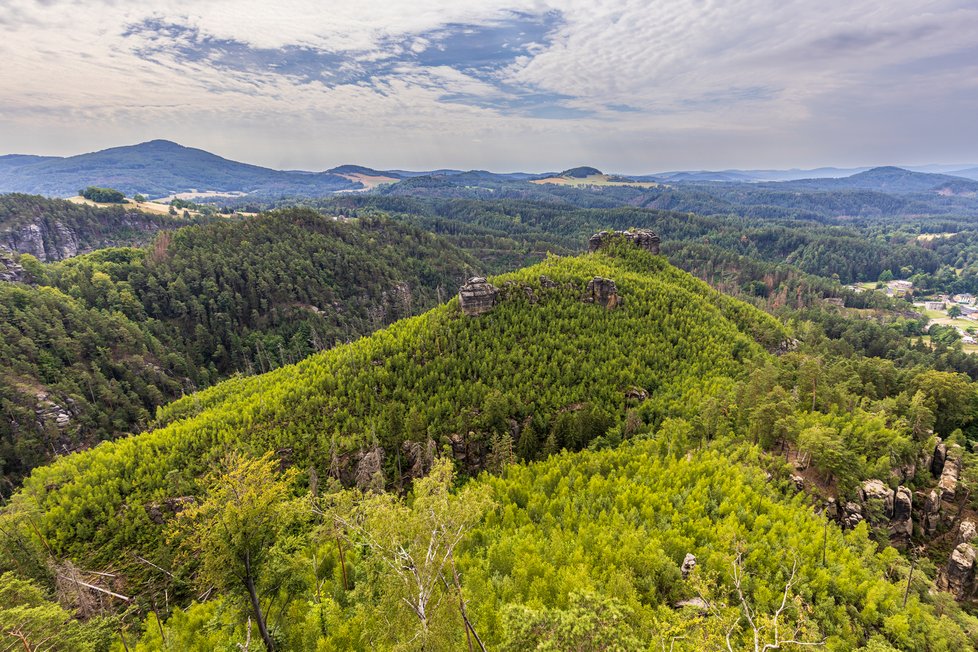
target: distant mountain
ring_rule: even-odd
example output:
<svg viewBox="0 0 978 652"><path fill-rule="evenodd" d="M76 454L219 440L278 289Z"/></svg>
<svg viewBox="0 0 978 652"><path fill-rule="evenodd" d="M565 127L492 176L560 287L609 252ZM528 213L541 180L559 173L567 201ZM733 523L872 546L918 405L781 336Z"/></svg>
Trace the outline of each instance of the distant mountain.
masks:
<svg viewBox="0 0 978 652"><path fill-rule="evenodd" d="M560 176L572 178L584 178L596 175L600 175L603 173L595 167L581 166L566 170L560 173Z"/></svg>
<svg viewBox="0 0 978 652"><path fill-rule="evenodd" d="M351 164L346 164L326 170L326 173L340 175L363 175L373 177L385 177L402 178L402 174L396 171L381 171L363 166Z"/></svg>
<svg viewBox="0 0 978 652"><path fill-rule="evenodd" d="M950 175L916 172L892 166L875 168L843 178L827 179L804 179L779 183L776 187L809 190L869 190L896 194L905 193L918 193L939 192L950 185L958 193L978 190L978 182Z"/></svg>
<svg viewBox="0 0 978 652"><path fill-rule="evenodd" d="M96 185L116 188L130 195L140 193L153 197L161 197L181 192L196 191L232 192L267 196L297 194L313 195L361 187L357 183L336 174L281 171L229 160L203 150L185 147L167 140L154 140L136 145L115 148L65 158L24 156L4 157L0 165L0 191L28 193L67 197L78 194L79 188Z"/></svg>
<svg viewBox="0 0 978 652"><path fill-rule="evenodd" d="M959 170L957 170L951 173L954 176L961 177L973 180L978 180L978 167L973 167Z"/></svg>

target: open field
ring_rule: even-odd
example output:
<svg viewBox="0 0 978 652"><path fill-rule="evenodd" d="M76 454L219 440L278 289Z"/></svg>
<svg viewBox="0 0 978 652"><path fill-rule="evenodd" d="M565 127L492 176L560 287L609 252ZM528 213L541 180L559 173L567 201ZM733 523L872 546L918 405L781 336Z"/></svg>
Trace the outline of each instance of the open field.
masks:
<svg viewBox="0 0 978 652"><path fill-rule="evenodd" d="M337 175L352 181L362 183L364 188L360 189L342 190L337 192L360 192L372 190L382 185L396 183L400 180L394 177L380 176L373 176L360 173L346 173Z"/></svg>
<svg viewBox="0 0 978 652"><path fill-rule="evenodd" d="M68 198L68 201L78 204L106 208L114 206L122 206L129 209L136 209L147 213L156 214L169 214L170 205L158 201L136 202L127 198L124 203L104 203L94 202L79 195ZM190 211L191 215L197 215L195 211Z"/></svg>
<svg viewBox="0 0 978 652"><path fill-rule="evenodd" d="M534 180L530 183L539 184L551 184L571 186L631 186L647 188L657 187L661 184L651 182L615 181L613 176L603 174L584 177L577 177L557 176Z"/></svg>

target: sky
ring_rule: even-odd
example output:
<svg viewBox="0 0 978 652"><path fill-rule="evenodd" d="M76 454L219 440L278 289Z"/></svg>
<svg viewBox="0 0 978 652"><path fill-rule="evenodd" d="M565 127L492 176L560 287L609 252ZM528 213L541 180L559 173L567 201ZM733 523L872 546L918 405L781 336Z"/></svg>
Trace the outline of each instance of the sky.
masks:
<svg viewBox="0 0 978 652"><path fill-rule="evenodd" d="M274 168L320 170L344 163L403 169L451 168L538 171L590 165L614 172L641 173L679 169L773 168L977 162L978 153L978 2L969 0L407 0L0 0L0 153L67 155L161 138Z"/></svg>

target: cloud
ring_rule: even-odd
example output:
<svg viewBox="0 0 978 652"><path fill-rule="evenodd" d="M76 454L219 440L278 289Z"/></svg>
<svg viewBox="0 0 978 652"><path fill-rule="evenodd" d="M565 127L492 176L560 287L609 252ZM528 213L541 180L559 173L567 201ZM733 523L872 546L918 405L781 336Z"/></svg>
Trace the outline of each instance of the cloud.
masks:
<svg viewBox="0 0 978 652"><path fill-rule="evenodd" d="M970 2L947 0L896 0L870 8L858 3L787 3L774 0L438 0L337 2L316 0L93 0L3 0L0 13L6 36L0 43L0 140L4 150L64 153L162 137L263 164L321 169L343 160L380 166L556 169L580 162L623 171L649 171L662 168L885 163L978 158L970 146L978 132L972 117L978 97L974 33L978 33L978 10Z"/></svg>

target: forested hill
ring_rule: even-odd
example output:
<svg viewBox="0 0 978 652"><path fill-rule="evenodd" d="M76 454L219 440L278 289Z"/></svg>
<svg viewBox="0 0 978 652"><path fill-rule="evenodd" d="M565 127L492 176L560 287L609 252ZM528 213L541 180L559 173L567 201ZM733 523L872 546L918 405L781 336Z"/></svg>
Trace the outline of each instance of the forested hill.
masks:
<svg viewBox="0 0 978 652"><path fill-rule="evenodd" d="M629 437L643 421L636 411L626 423L626 411L652 397L649 420L684 414L687 401L743 372L745 362L778 345L785 336L776 321L762 312L725 297L659 258L635 249L612 257L602 253L547 261L493 281L499 292L490 311L478 317L465 316L457 298L419 317L402 321L368 337L267 374L230 380L161 409L157 430L57 460L52 466L36 469L14 505L41 507L39 528L58 555L70 555L85 564L130 564L118 554L130 548L161 556L159 533L148 510L151 502L200 493L199 477L230 449L259 453L278 449L290 465L365 486L397 487L424 473L436 452L448 447L466 472L478 472L495 454L532 460L563 449L580 450L600 437ZM613 281L594 288L595 276Z"/></svg>
<svg viewBox="0 0 978 652"><path fill-rule="evenodd" d="M465 278L478 271L473 260L437 236L377 218L341 222L310 211L290 210L242 220L228 220L162 233L148 247L107 249L51 265L28 265L25 279L33 285L0 282L0 468L5 480L0 492L5 494L23 473L56 453L91 445L102 439L145 428L158 405L237 372L251 373L269 370L371 332L398 319L424 311L452 293Z"/></svg>
<svg viewBox="0 0 978 652"><path fill-rule="evenodd" d="M59 633L92 642L84 650L127 638L134 649L230 649L256 639L256 619L267 649L455 651L477 640L497 650L644 650L793 649L792 641L835 651L969 650L978 638L978 622L935 586L930 560L913 567L893 549L876 547L889 540L889 517L858 489L866 477L894 477L923 490L932 485L931 466L911 464L934 447L933 429L954 441L968 420L966 378L842 353L807 326L813 345L787 341L785 329L767 314L724 296L648 252L614 238L603 250L576 257L552 258L512 274L466 283L456 299L358 340L266 374L227 381L162 408L156 430L102 445L37 469L0 515L0 592L26 596L54 622L64 609L46 601L40 587L70 586L64 605L102 603L102 616ZM800 486L837 492L840 504L867 516L842 530L812 508ZM785 461L795 452L812 460L803 479ZM85 592L64 577L84 577Z"/></svg>
<svg viewBox="0 0 978 652"><path fill-rule="evenodd" d="M32 255L41 261L57 261L105 247L138 245L150 241L157 231L187 226L190 220L164 215L153 215L136 210L127 210L121 207L102 208L78 204L58 199L49 199L35 195L13 194L0 194L0 250Z"/></svg>

